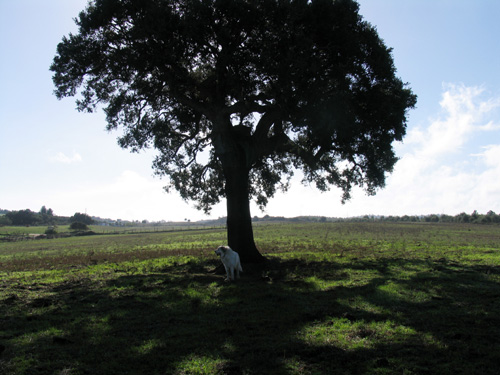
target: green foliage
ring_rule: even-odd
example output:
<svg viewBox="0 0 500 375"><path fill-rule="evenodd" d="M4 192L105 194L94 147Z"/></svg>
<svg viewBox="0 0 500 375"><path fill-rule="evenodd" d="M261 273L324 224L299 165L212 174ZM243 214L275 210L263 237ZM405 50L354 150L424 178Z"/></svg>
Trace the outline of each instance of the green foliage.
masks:
<svg viewBox="0 0 500 375"><path fill-rule="evenodd" d="M45 234L49 236L54 236L58 234L57 227L55 226L50 226L45 230Z"/></svg>
<svg viewBox="0 0 500 375"><path fill-rule="evenodd" d="M32 211L28 209L24 209L26 210L11 211L6 214L6 217L11 221L12 225L26 226L39 224L40 220L37 214Z"/></svg>
<svg viewBox="0 0 500 375"><path fill-rule="evenodd" d="M54 219L53 210L49 208L48 210L44 205L38 213L32 211L28 209L15 211L9 211L5 210L5 215L0 215L0 225L29 226L44 224L54 224Z"/></svg>
<svg viewBox="0 0 500 375"><path fill-rule="evenodd" d="M71 223L69 227L72 230L78 230L82 231L89 230L89 228L87 224L81 222L75 221Z"/></svg>
<svg viewBox="0 0 500 375"><path fill-rule="evenodd" d="M157 172L170 178L170 186L178 190L183 198L196 200L201 208L207 210L228 192L223 182L242 169L250 183L249 192L262 207L278 188L285 188L294 167L302 169L308 182L314 182L321 191L332 185L341 187L347 200L352 185L364 186L370 194L384 185L385 173L392 170L396 158L391 144L405 135L407 110L415 106L416 97L397 76L390 50L379 37L375 29L358 14L359 5L354 1L219 1L153 0L145 2L97 0L77 17L78 33L64 38L59 45L51 68L58 98L80 95L77 104L80 111L94 111L99 104L104 105L109 128L124 128L119 144L134 151L152 146L160 152L154 164ZM203 165L197 157L203 152L209 159Z"/></svg>
<svg viewBox="0 0 500 375"><path fill-rule="evenodd" d="M45 224L54 224L55 220L54 214L52 209L51 208L47 209L46 206L42 206L42 207L40 210L39 214L41 222Z"/></svg>
<svg viewBox="0 0 500 375"><path fill-rule="evenodd" d="M497 226L427 223L280 223L256 225L256 241L269 260L265 267L244 267L241 281L225 284L223 277L209 272L219 263L212 250L226 239L224 230L74 237L40 242L0 243L0 314L3 323L0 329L0 372L5 375L42 373L169 374L320 374L335 372L349 374L497 374L500 370L500 318L496 312L500 310L499 232Z"/></svg>
<svg viewBox="0 0 500 375"><path fill-rule="evenodd" d="M12 225L12 220L7 216L3 214L1 215L0 216L0 226L7 226Z"/></svg>
<svg viewBox="0 0 500 375"><path fill-rule="evenodd" d="M71 217L69 218L69 222L72 223L77 223L75 222L82 223L88 225L90 225L94 223L94 221L89 215L80 213L76 213Z"/></svg>

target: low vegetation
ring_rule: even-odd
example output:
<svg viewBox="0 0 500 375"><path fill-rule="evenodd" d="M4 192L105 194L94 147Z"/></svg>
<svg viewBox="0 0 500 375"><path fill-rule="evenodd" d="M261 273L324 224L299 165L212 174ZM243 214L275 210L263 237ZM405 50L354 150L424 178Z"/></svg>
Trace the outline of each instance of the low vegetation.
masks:
<svg viewBox="0 0 500 375"><path fill-rule="evenodd" d="M11 374L368 374L500 374L500 231L497 225L426 223L275 223L255 225L256 244L269 261L261 267L244 265L242 279L235 283L225 283L222 276L212 272L219 263L212 251L226 241L225 229L218 229L105 235L0 243L0 374Z"/></svg>

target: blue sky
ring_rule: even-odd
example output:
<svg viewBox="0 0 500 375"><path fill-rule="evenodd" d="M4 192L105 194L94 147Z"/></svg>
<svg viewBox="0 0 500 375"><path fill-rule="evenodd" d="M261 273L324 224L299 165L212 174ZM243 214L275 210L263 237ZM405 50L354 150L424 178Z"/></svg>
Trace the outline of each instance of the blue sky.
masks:
<svg viewBox="0 0 500 375"><path fill-rule="evenodd" d="M278 216L317 215L345 217L369 214L389 215L473 212L500 211L500 44L497 39L500 34L500 1L494 0L360 0L360 13L375 26L387 45L392 47L398 74L418 96L417 108L410 112L407 137L395 146L400 159L384 190L368 198L362 191L356 190L351 201L340 205L341 192L335 189L323 194L295 179L289 192L272 198L264 214L252 205L252 215L266 214ZM154 176L151 166L153 152L132 154L116 145L117 132L106 133L103 113L86 114L78 113L72 98L59 101L55 98L49 68L57 46L63 36L76 29L73 19L87 4L82 0L0 0L0 208L39 210L42 205L52 208L57 215L71 215L76 212L86 212L91 215L132 220L196 220L208 217L180 199L176 193L167 194L161 189L165 182ZM225 216L225 204L214 207L212 217Z"/></svg>

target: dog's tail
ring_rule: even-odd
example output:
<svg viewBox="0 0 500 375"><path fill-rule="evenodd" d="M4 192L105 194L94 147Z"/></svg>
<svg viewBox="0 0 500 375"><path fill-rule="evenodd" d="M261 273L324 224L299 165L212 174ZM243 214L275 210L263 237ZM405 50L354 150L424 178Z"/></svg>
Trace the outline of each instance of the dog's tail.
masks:
<svg viewBox="0 0 500 375"><path fill-rule="evenodd" d="M243 270L241 266L241 265L240 261L238 264L238 268L240 272L243 272Z"/></svg>

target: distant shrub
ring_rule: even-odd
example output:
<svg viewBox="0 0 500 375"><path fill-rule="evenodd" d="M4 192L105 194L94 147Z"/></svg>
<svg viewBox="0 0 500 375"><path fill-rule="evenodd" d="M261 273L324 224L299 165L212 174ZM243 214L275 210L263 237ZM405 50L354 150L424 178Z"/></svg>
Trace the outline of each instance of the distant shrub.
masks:
<svg viewBox="0 0 500 375"><path fill-rule="evenodd" d="M5 215L0 215L0 226L7 226L12 225L12 221Z"/></svg>
<svg viewBox="0 0 500 375"><path fill-rule="evenodd" d="M88 225L90 225L94 223L94 221L89 215L80 213L76 213L71 217L69 219L70 223L82 223Z"/></svg>
<svg viewBox="0 0 500 375"><path fill-rule="evenodd" d="M89 227L87 225L87 224L80 222L74 222L70 224L70 229L73 230L80 231L84 231L89 230Z"/></svg>
<svg viewBox="0 0 500 375"><path fill-rule="evenodd" d="M57 230L55 226L50 226L45 230L45 234L48 236L54 236L58 234Z"/></svg>

